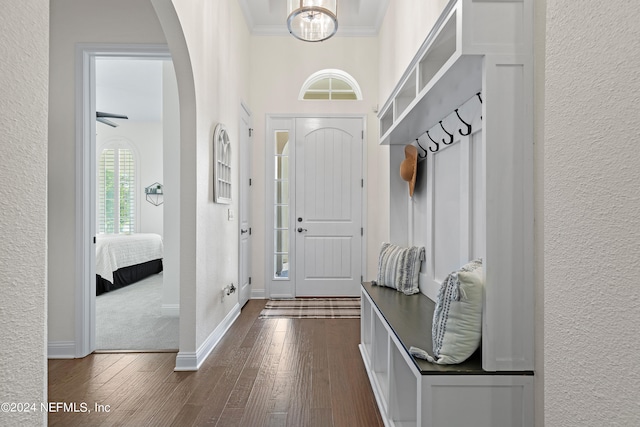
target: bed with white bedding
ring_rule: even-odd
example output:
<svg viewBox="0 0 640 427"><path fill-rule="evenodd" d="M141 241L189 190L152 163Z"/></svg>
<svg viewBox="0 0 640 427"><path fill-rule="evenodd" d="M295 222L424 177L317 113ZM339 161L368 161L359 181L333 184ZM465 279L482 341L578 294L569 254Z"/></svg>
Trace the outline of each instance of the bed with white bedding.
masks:
<svg viewBox="0 0 640 427"><path fill-rule="evenodd" d="M103 234L96 236L96 295L126 286L130 284L162 271L163 245L161 236L153 233L138 233L129 235L119 234Z"/></svg>

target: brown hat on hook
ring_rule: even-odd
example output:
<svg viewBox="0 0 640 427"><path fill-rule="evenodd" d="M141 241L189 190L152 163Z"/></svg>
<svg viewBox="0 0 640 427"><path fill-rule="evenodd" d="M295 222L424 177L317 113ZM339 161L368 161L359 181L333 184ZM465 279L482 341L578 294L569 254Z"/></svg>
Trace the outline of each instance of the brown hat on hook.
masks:
<svg viewBox="0 0 640 427"><path fill-rule="evenodd" d="M417 173L417 164L418 152L416 147L412 145L406 145L405 148L405 159L401 162L400 169L400 175L402 179L408 182L409 186L409 194L411 198L413 196Z"/></svg>

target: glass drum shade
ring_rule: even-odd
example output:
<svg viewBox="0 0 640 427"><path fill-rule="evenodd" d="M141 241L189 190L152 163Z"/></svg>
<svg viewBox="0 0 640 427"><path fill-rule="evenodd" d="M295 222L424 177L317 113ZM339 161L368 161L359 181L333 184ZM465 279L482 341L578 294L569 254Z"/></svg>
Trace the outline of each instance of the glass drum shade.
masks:
<svg viewBox="0 0 640 427"><path fill-rule="evenodd" d="M288 12L287 25L290 33L295 37L303 41L316 42L322 41L327 39L334 35L338 28L337 17L337 0L288 0Z"/></svg>

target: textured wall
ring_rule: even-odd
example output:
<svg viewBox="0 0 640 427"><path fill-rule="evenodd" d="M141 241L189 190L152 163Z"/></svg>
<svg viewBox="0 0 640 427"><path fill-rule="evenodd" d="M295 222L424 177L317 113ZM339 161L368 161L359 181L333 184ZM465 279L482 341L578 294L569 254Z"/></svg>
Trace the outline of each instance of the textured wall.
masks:
<svg viewBox="0 0 640 427"><path fill-rule="evenodd" d="M19 2L3 2L0 17L0 142L0 237L0 371L0 402L31 402L39 404L46 401L47 370L46 365L46 274L47 252L46 219L47 211L47 119L49 2L45 0L27 0ZM0 412L0 425L42 425L46 419L46 414L42 412L38 411L27 414Z"/></svg>
<svg viewBox="0 0 640 427"><path fill-rule="evenodd" d="M545 426L636 426L640 417L640 341L638 334L640 319L640 290L637 267L640 256L640 164L638 103L640 96L640 11L635 0L569 2L547 0L545 145L544 168L545 202L544 345L545 373Z"/></svg>

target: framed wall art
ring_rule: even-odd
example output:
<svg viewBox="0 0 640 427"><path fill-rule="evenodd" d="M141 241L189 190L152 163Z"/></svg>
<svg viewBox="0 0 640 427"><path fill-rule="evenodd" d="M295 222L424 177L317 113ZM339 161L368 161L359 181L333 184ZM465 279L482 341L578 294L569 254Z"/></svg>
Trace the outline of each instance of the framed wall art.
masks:
<svg viewBox="0 0 640 427"><path fill-rule="evenodd" d="M215 128L213 136L214 168L213 166L214 203L229 204L232 202L232 182L231 159L231 147L229 138L224 124L218 124Z"/></svg>

